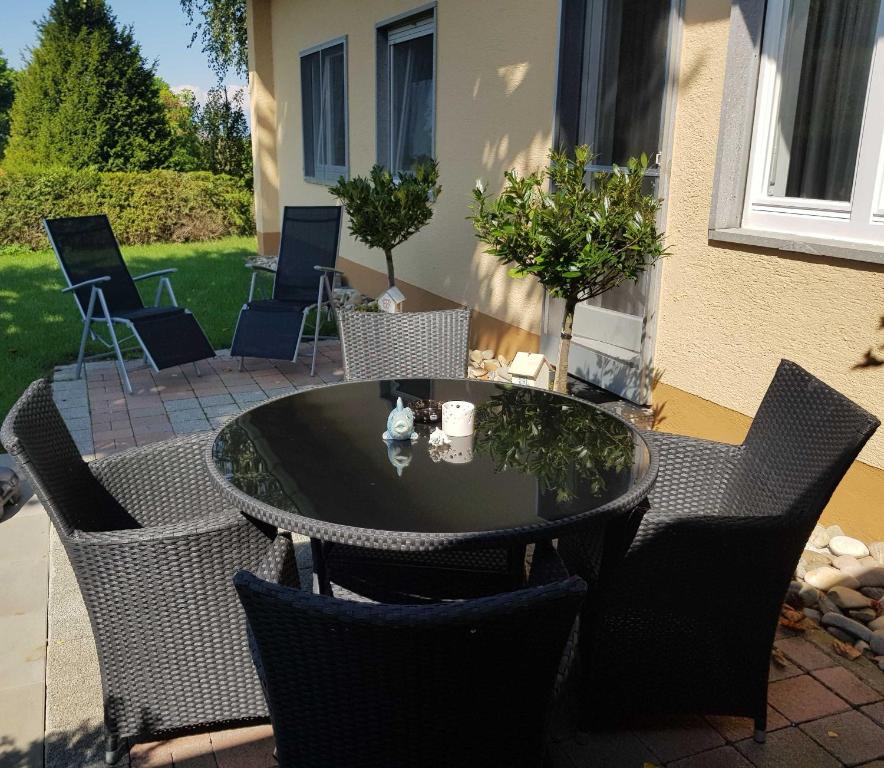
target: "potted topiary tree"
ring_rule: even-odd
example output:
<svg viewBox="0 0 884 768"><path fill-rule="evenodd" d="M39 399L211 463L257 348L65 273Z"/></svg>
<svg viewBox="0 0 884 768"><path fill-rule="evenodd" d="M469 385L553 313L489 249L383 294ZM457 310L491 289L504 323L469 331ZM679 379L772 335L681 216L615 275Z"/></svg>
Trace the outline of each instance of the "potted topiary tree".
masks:
<svg viewBox="0 0 884 768"><path fill-rule="evenodd" d="M576 147L573 159L563 152L551 151L548 168L522 178L513 170L506 173L504 189L495 201L486 195L480 183L476 185L472 219L478 237L501 262L514 265L508 272L513 278L535 276L551 295L566 301L554 388L560 392L566 392L569 351L576 303L597 296L627 281L636 279L666 251L656 225L656 215L661 201L641 191L647 165L647 156L630 159L626 168L615 167L611 173L596 173L591 184L586 184L586 169L591 157L588 145Z"/></svg>
<svg viewBox="0 0 884 768"><path fill-rule="evenodd" d="M380 165L374 165L368 177L358 176L348 180L341 177L329 191L341 202L349 217L349 231L358 240L370 247L383 250L386 260L389 288L395 287L393 249L417 232L431 219L433 212L431 204L442 192L438 182L438 166L436 161L428 159L418 163L410 173L394 174Z"/></svg>

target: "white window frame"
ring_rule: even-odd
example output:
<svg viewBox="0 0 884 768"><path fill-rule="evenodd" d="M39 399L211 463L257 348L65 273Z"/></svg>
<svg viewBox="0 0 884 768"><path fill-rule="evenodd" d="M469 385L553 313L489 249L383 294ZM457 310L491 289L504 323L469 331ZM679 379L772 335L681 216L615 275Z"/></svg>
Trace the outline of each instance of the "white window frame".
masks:
<svg viewBox="0 0 884 768"><path fill-rule="evenodd" d="M313 54L341 45L343 49L344 76L343 80L344 128L344 142L345 162L344 166L329 164L322 164L318 162L314 147L314 174L307 174L306 163L306 135L303 129L305 119L303 93L301 100L302 134L302 142L304 155L304 177L306 181L326 185L334 185L341 176L349 177L349 96L348 43L347 36L343 35L303 50L299 54L299 66L303 67L304 58ZM320 77L322 72L320 65Z"/></svg>
<svg viewBox="0 0 884 768"><path fill-rule="evenodd" d="M874 95L884 92L884 2L881 3L868 85L851 199L847 201L816 200L769 195L768 190L779 101L783 78L781 74L786 56L785 36L790 6L795 0L769 0L766 12L752 138L742 219L743 229L880 245L884 240L884 100Z"/></svg>
<svg viewBox="0 0 884 768"><path fill-rule="evenodd" d="M378 129L378 162L396 172L402 172L407 169L397 169L392 167L395 154L393 125L398 116L393 114L394 95L393 90L393 50L395 45L424 36L431 36L433 45L433 86L431 136L431 153L434 158L436 153L437 109L437 33L436 2L380 23L376 27L379 33L382 47L378 54L383 55L383 62L379 62L377 89L379 94L383 93L383 100L379 100Z"/></svg>

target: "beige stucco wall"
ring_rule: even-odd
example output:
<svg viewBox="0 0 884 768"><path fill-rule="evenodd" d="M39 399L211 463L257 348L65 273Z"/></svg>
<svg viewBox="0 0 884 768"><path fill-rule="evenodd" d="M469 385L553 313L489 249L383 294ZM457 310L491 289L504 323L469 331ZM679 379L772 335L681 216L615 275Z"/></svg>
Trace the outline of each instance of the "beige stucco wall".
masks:
<svg viewBox="0 0 884 768"><path fill-rule="evenodd" d="M539 331L541 291L533 281L515 281L507 276L506 269L482 252L467 218L474 180L481 177L494 189L501 187L504 171L512 167L531 172L543 164L551 141L553 115L558 3L554 0L485 0L439 0L437 11L437 100L436 151L443 189L430 224L395 252L396 277L535 333ZM351 0L273 0L274 75L278 122L279 205L327 203L330 198L326 187L304 181L302 160L299 51L342 35L348 36L350 174L365 174L376 160L376 23L420 6L415 0L374 0L356 3ZM384 257L344 236L340 253L344 258L382 271Z"/></svg>
<svg viewBox="0 0 884 768"><path fill-rule="evenodd" d="M797 254L710 246L707 235L717 137L718 113L722 95L730 9L729 0L687 0L668 209L668 239L673 255L663 264L656 360L665 383L752 416L781 357L794 360L884 420L884 368L858 370L853 368L867 349L882 339L876 332L884 307L884 267ZM884 428L874 436L859 458L884 469ZM884 512L884 498L868 500Z"/></svg>

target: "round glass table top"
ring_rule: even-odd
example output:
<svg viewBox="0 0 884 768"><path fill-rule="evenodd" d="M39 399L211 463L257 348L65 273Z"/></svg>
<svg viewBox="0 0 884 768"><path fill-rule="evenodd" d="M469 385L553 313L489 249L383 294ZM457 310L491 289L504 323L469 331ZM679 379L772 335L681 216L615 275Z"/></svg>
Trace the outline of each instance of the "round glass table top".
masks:
<svg viewBox="0 0 884 768"><path fill-rule="evenodd" d="M235 502L256 501L244 510L277 525L319 538L336 539L335 526L391 532L449 535L558 527L579 517L630 510L645 497L657 471L646 442L633 427L589 403L534 388L464 379L360 381L310 389L254 407L227 424L218 434L211 449L212 472ZM431 445L429 435L440 423L415 423L416 440L384 441L388 415L400 396L406 406L418 400L469 401L475 405L475 431L468 437L450 437L448 445Z"/></svg>

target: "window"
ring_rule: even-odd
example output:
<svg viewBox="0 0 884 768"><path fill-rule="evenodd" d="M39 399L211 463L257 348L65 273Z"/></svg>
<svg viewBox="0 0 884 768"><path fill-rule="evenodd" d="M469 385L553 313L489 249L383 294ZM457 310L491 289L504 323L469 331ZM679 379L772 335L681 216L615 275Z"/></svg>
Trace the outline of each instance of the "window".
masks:
<svg viewBox="0 0 884 768"><path fill-rule="evenodd" d="M304 159L304 174L307 179L325 183L335 183L340 176L346 176L348 172L347 121L347 84L346 39L339 39L303 52L300 58L301 74Z"/></svg>
<svg viewBox="0 0 884 768"><path fill-rule="evenodd" d="M395 23L379 29L378 112L378 160L395 172L409 171L419 160L434 157L435 111L435 21L434 12L409 19L406 23Z"/></svg>
<svg viewBox="0 0 884 768"><path fill-rule="evenodd" d="M884 239L884 165L884 101L879 97L884 90L884 11L881 0L769 0L764 23L762 54L742 224L743 228L879 243Z"/></svg>

